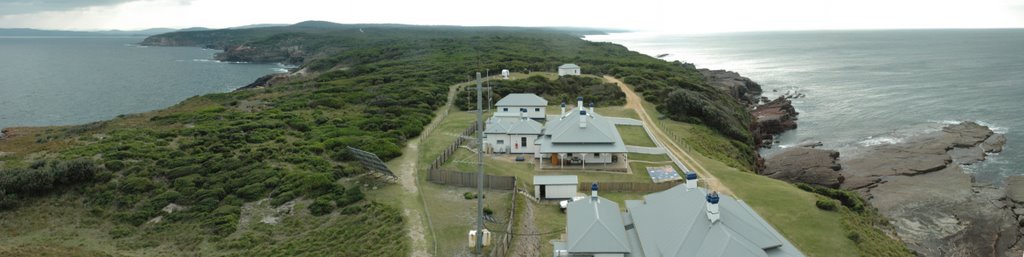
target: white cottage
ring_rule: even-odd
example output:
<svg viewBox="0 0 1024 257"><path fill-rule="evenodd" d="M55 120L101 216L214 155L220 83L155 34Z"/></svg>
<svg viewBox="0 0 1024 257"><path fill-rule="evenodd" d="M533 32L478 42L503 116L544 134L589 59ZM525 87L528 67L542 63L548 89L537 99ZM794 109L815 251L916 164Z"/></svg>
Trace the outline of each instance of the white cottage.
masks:
<svg viewBox="0 0 1024 257"><path fill-rule="evenodd" d="M567 113L563 112L558 119L551 120L546 124L542 136L535 142L539 147L537 154L538 157L550 160L552 166L559 167L570 165L604 164L616 162L619 158L625 159L623 155L626 151L625 145L613 122L593 111L593 103L589 111L583 108L583 100L580 96L577 100L577 107Z"/></svg>
<svg viewBox="0 0 1024 257"><path fill-rule="evenodd" d="M498 117L493 117L488 120L484 131L485 137L486 151L493 153L534 154L538 151L538 146L534 144L537 138L542 135L543 127L540 123L526 116L525 108L520 108L521 115L518 119L514 119Z"/></svg>
<svg viewBox="0 0 1024 257"><path fill-rule="evenodd" d="M495 104L496 110L493 117L518 119L522 114L522 109L526 109L525 116L531 119L542 120L546 118L546 108L548 101L543 98L531 93L513 93L505 96Z"/></svg>
<svg viewBox="0 0 1024 257"><path fill-rule="evenodd" d="M562 65L558 67L558 75L561 76L573 75L573 76L577 75L581 75L581 70L579 66L575 64L571 63L567 63Z"/></svg>

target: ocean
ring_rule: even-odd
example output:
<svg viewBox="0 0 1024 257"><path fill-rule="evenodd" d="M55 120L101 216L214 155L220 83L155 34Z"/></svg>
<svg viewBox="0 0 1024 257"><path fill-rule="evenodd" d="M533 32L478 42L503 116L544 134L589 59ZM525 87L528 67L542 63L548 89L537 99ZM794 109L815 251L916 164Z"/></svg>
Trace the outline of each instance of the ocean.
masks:
<svg viewBox="0 0 1024 257"><path fill-rule="evenodd" d="M263 75L286 71L284 66L273 64L251 64L223 63L212 60L215 50L186 47L147 47L135 45L144 39L140 37L114 38L0 37L0 123L0 127L61 125L78 124L114 118L118 115L142 112L169 107L192 96L220 92L228 92L248 84Z"/></svg>
<svg viewBox="0 0 1024 257"><path fill-rule="evenodd" d="M650 56L669 54L662 59L694 63L700 68L733 70L761 84L767 96L772 98L787 92L797 92L807 95L792 102L799 114L798 129L783 134L774 148L762 150L762 154L768 156L782 149L807 141L821 141L825 148L840 150L842 160L857 156L870 146L899 143L914 135L939 130L943 126L963 121L975 121L1007 135L1007 145L1002 153L991 155L987 161L963 168L974 175L978 181L1000 185L1005 177L1024 173L1024 120L1024 30L1019 29L973 30L913 30L757 32L689 35L649 33L628 33L594 36L587 36L586 40L614 42Z"/></svg>

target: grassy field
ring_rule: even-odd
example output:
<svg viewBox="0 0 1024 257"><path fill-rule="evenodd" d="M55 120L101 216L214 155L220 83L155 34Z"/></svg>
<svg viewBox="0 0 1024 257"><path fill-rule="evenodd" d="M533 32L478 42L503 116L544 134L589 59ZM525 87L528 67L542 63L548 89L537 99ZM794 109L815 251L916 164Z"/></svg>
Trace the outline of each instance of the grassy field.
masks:
<svg viewBox="0 0 1024 257"><path fill-rule="evenodd" d="M656 147L656 145L651 139L646 132L642 126L616 125L616 127L620 134L623 140L626 145L634 146L651 147Z"/></svg>
<svg viewBox="0 0 1024 257"><path fill-rule="evenodd" d="M812 193L805 192L790 184L735 168L738 163L727 164L717 160L723 157L712 159L691 148L690 154L742 200L748 204L799 249L808 256L860 256L858 246L846 237L846 230L842 227L843 219L842 214L820 210L815 207L816 196ZM726 140L719 136L709 137L706 131L695 129L696 126L666 119L660 121L665 132L678 136L674 139L677 144L686 145L696 141L705 144L715 144L716 140ZM651 104L645 102L645 107L650 117L662 117Z"/></svg>
<svg viewBox="0 0 1024 257"><path fill-rule="evenodd" d="M432 161L439 155L442 150L452 143L459 134L470 126L471 122L475 122L475 113L458 111L452 109L431 133L424 135L421 139L419 147L418 178L420 192L418 201L423 201L427 207L423 209L428 215L430 219L424 221L430 231L424 231L432 248L435 242L438 248L436 256L468 256L471 250L466 243L468 230L475 228L476 210L476 199L464 199L464 192L475 192L475 188L467 188L444 186L431 183L426 180L427 169ZM508 221L508 213L511 207L511 192L487 190L485 194L485 207L493 210L498 221ZM504 229L503 224L489 223L485 226L493 229Z"/></svg>

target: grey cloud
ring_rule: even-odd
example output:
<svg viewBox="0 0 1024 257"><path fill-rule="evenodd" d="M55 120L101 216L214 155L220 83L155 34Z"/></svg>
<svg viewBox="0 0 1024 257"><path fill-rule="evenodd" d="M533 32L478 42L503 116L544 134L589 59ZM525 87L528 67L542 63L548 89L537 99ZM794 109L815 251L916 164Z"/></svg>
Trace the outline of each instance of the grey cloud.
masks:
<svg viewBox="0 0 1024 257"><path fill-rule="evenodd" d="M0 16L8 15L33 13L49 11L63 11L86 7L114 5L127 2L140 1L138 0L0 0Z"/></svg>

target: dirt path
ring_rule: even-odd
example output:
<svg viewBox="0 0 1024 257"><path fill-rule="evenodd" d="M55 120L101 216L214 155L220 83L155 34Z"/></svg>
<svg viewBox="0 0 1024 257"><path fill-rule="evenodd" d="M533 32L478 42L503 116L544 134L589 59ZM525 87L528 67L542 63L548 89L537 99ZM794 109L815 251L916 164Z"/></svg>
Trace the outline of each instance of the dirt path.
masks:
<svg viewBox="0 0 1024 257"><path fill-rule="evenodd" d="M412 196L404 199L421 199L420 203L413 200L403 201L405 205L422 205L423 214L419 208L404 208L403 214L408 221L408 235L412 241L412 257L430 257L433 250L436 249L436 245L432 246L427 243L426 236L427 230L424 224L425 220L429 222L429 211L422 197L418 197L420 193L418 186L418 179L417 175L419 159L419 144L423 136L428 135L433 132L434 128L445 118L453 103L456 91L461 84L450 86L449 88L447 104L435 112L435 116L431 122L420 136L408 141L399 158L393 163L397 168L395 172L400 184L406 193Z"/></svg>
<svg viewBox="0 0 1024 257"><path fill-rule="evenodd" d="M605 80L617 84L626 95L627 102L626 107L635 110L646 127L650 128L656 138L665 145L669 153L676 156L689 168L697 172L710 190L716 191L730 195L735 196L730 189L721 184L719 180L707 171L703 166L687 153L665 134L660 127L656 126L653 120L648 114L642 104L642 99L629 87L623 82L611 76L604 76Z"/></svg>
<svg viewBox="0 0 1024 257"><path fill-rule="evenodd" d="M541 256L540 251L541 241L539 236L516 236L516 243L513 245L512 256L519 257L526 257ZM518 226L517 233L524 234L534 234L538 233L534 220L534 203L530 200L524 198L525 208L523 208L522 218L517 226Z"/></svg>

